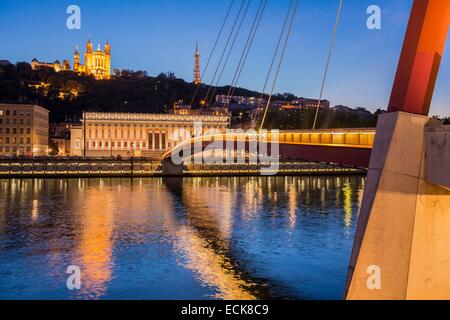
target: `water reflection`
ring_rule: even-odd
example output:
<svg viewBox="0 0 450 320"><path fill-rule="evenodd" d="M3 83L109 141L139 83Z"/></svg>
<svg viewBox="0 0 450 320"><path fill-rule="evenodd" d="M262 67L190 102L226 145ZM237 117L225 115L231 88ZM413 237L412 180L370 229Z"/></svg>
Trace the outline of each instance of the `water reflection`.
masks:
<svg viewBox="0 0 450 320"><path fill-rule="evenodd" d="M82 202L83 206L80 212L80 238L78 242L77 254L80 258L80 267L82 271L83 279L82 277L83 285L80 293L82 296L87 295L91 298L100 298L106 291L108 282L111 278L112 268L112 254L113 244L112 233L113 229L114 203L110 192L105 192L102 182L99 188L83 194Z"/></svg>
<svg viewBox="0 0 450 320"><path fill-rule="evenodd" d="M115 298L158 299L247 299L280 298L304 299L341 298L364 179L360 177L280 177L242 178L149 179L35 180L0 180L0 276L3 280L0 284L0 298L87 299ZM68 265L78 265L82 271L82 291L68 291L65 286L67 277L65 271Z"/></svg>

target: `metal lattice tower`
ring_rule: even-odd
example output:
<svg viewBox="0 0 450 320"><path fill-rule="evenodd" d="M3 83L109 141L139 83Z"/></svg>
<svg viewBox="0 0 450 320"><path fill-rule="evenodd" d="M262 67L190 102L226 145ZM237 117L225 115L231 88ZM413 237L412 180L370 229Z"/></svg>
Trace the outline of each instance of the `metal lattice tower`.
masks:
<svg viewBox="0 0 450 320"><path fill-rule="evenodd" d="M198 47L198 43L196 46L195 59L194 78L194 84L197 85L201 84L202 81L201 80L200 61L200 56Z"/></svg>

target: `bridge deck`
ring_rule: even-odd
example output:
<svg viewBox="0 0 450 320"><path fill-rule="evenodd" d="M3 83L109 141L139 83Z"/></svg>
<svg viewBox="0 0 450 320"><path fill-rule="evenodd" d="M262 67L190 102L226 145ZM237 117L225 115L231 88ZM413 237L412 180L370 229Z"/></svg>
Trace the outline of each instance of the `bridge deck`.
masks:
<svg viewBox="0 0 450 320"><path fill-rule="evenodd" d="M178 145L164 154L163 160L167 160L171 158L173 154L178 154L187 149L193 154L203 151L214 143L215 148L229 151L250 150L250 143L265 141L272 151L276 147L279 152L279 157L284 158L329 163L362 168L367 168L369 164L371 152L375 138L375 129L338 129L334 130L300 131L284 131L259 134L255 132L247 133L230 133L214 135L207 135L193 138Z"/></svg>

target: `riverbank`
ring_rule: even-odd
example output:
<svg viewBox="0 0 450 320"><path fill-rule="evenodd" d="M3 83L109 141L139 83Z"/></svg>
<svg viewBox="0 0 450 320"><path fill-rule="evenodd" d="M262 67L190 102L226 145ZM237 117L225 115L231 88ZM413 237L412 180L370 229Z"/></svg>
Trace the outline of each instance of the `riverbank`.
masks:
<svg viewBox="0 0 450 320"><path fill-rule="evenodd" d="M58 159L0 159L0 178L6 179L13 178L99 178L162 177L173 176L164 172L160 161L145 158L115 159L102 158L96 159L72 159L68 158ZM178 176L187 177L232 176L259 176L263 175L274 176L343 175L364 175L368 172L363 169L337 166L332 164L292 161L282 161L269 169L261 165L255 165L250 163L240 164L224 164L216 165L200 164L184 165L182 172Z"/></svg>

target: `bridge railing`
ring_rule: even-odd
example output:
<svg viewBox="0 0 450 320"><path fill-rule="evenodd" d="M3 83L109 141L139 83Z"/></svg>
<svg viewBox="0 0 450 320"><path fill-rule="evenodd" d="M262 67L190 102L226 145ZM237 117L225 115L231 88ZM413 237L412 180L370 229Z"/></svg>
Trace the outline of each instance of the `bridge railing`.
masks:
<svg viewBox="0 0 450 320"><path fill-rule="evenodd" d="M375 129L343 129L341 130L328 130L306 131L289 131L291 132L281 131L279 137L279 142L283 144L300 144L321 145L344 146L348 146L366 148L372 148L375 140Z"/></svg>
<svg viewBox="0 0 450 320"><path fill-rule="evenodd" d="M372 149L375 139L376 130L371 128L365 128L363 129L334 129L318 130L280 131L277 133L270 132L259 135L255 133L241 133L243 132L221 134L213 136L209 135L196 137L182 142L164 154L162 158L165 159L171 156L172 152L180 149L185 146L201 141L205 142L218 141L242 141L263 140L271 143L275 141L280 144L307 145L346 147Z"/></svg>

